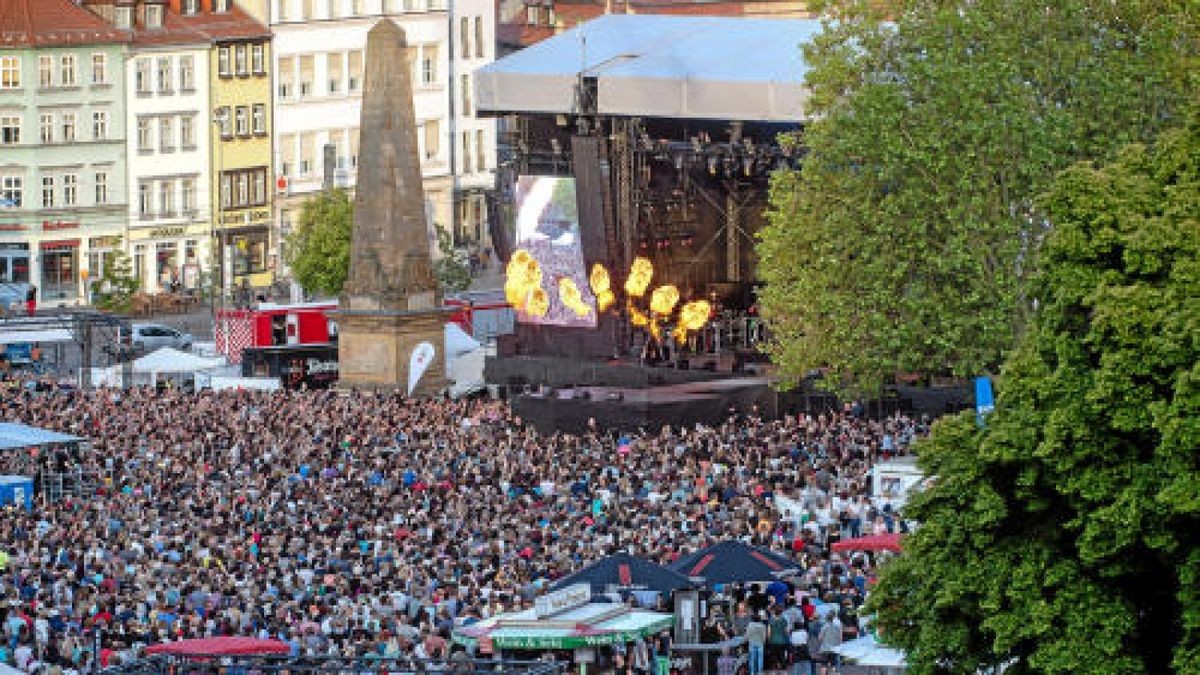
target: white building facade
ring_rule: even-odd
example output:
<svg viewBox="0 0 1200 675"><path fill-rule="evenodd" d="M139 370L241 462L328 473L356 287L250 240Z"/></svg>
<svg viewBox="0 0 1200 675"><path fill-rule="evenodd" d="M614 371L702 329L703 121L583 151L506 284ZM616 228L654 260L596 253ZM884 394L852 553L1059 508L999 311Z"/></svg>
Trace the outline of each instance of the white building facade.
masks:
<svg viewBox="0 0 1200 675"><path fill-rule="evenodd" d="M495 59L495 9L491 0L270 0L268 11L274 36L275 78L275 164L278 169L276 219L283 240L294 226L304 201L324 188L326 145L332 146L335 167L333 185L353 189L359 153L371 150L359 147L359 125L367 32L383 16L390 18L405 30L410 47L419 151L425 180L426 210L430 222L453 232L458 246L478 251L489 247L487 198L495 186L495 120L474 118L471 96L475 69Z"/></svg>
<svg viewBox="0 0 1200 675"><path fill-rule="evenodd" d="M198 289L202 275L212 265L210 256L212 211L209 183L211 119L208 81L210 46L206 41L187 45L137 47L127 62L128 101L127 106L128 203L129 207L127 246L134 274L148 293Z"/></svg>

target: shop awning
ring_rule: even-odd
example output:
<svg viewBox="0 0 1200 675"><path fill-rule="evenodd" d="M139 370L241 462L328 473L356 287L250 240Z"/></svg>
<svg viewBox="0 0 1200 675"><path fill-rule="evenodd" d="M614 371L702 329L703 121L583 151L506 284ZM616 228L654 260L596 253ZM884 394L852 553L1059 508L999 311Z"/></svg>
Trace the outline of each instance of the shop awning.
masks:
<svg viewBox="0 0 1200 675"><path fill-rule="evenodd" d="M549 617L539 618L533 609L501 615L457 630L453 634L453 641L471 647L477 647L483 652L499 649L574 649L619 644L650 636L674 626L674 615L631 609L624 605L604 603L590 603Z"/></svg>
<svg viewBox="0 0 1200 675"><path fill-rule="evenodd" d="M883 551L900 552L902 535L898 533L872 535L835 542L832 546L833 551Z"/></svg>

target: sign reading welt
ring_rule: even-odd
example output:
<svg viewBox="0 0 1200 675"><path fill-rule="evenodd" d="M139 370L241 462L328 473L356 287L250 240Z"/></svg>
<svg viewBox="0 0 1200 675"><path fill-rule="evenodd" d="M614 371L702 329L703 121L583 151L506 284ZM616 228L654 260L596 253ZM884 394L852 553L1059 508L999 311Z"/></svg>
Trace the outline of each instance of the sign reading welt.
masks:
<svg viewBox="0 0 1200 675"><path fill-rule="evenodd" d="M539 618L546 617L589 602L591 598L591 586L587 583L578 583L555 592L544 595L535 599L535 615Z"/></svg>

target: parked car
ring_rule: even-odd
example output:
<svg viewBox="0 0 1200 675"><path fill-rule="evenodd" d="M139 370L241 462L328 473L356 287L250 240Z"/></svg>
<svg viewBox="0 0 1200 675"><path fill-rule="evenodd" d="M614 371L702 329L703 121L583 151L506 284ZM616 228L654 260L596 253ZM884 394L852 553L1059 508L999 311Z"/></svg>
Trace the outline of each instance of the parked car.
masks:
<svg viewBox="0 0 1200 675"><path fill-rule="evenodd" d="M193 343L193 336L171 327L159 324L143 323L134 323L131 328L131 343L135 350L142 351L152 351L162 347L170 347L183 350L189 350Z"/></svg>

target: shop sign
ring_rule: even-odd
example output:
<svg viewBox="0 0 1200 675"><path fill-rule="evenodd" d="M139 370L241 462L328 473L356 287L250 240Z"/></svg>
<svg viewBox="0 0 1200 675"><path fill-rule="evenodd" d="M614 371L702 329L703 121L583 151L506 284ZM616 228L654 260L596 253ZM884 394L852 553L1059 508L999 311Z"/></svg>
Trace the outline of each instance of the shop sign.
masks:
<svg viewBox="0 0 1200 675"><path fill-rule="evenodd" d="M225 226L233 226L244 225L254 223L265 223L270 221L271 217L271 210L262 209L256 210L221 214L219 221L220 225Z"/></svg>
<svg viewBox="0 0 1200 675"><path fill-rule="evenodd" d="M325 361L314 358L309 358L306 363L306 371L307 375L329 374L338 374L338 361Z"/></svg>
<svg viewBox="0 0 1200 675"><path fill-rule="evenodd" d="M20 232L25 231L26 227L19 223L0 223L0 232Z"/></svg>
<svg viewBox="0 0 1200 675"><path fill-rule="evenodd" d="M185 232L185 227L181 226L177 226L173 227L168 227L158 228L150 231L149 236L151 238L165 238L179 236L183 235Z"/></svg>
<svg viewBox="0 0 1200 675"><path fill-rule="evenodd" d="M121 237L117 236L105 236L101 237L97 237L89 238L88 243L89 248L95 249L100 248L109 248L118 246L121 241Z"/></svg>
<svg viewBox="0 0 1200 675"><path fill-rule="evenodd" d="M591 598L591 586L587 583L579 583L535 599L535 615L540 618L552 615L589 602Z"/></svg>
<svg viewBox="0 0 1200 675"><path fill-rule="evenodd" d="M43 221L42 226L43 231L55 231L75 229L79 228L80 224L79 222L66 221Z"/></svg>

